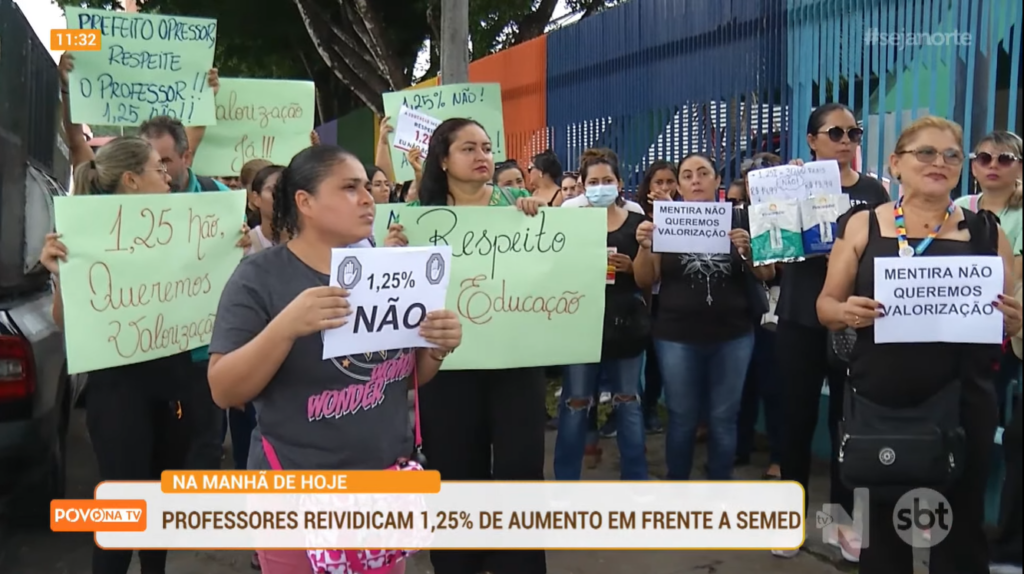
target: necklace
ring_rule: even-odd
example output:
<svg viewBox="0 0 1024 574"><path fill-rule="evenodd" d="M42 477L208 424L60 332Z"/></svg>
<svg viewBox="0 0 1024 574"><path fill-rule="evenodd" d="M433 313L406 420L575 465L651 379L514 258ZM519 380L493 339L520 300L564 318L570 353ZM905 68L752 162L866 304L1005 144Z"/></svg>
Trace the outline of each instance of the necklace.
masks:
<svg viewBox="0 0 1024 574"><path fill-rule="evenodd" d="M932 242L955 209L954 203L950 201L943 219L916 248L911 247L908 242L903 209L902 205L903 201L903 197L899 198L894 207L894 217L899 249L898 253L900 257L911 257L922 254Z"/></svg>

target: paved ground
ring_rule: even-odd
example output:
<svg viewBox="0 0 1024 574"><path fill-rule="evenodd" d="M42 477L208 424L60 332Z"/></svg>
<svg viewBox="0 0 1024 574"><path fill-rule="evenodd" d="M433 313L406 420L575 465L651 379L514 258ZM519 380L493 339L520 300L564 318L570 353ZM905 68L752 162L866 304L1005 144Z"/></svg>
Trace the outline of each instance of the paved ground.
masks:
<svg viewBox="0 0 1024 574"><path fill-rule="evenodd" d="M792 560L777 559L765 552L602 552L596 551L550 552L548 560L550 574L687 574L691 573L720 574L782 573L791 574L837 574L852 569L842 564L834 564L834 551L813 543L809 551ZM0 574L90 574L91 536L48 532L8 532L0 549ZM249 552L171 552L167 574L233 574L250 573ZM70 469L68 498L90 498L97 479L95 463L84 427L82 412L76 412L69 444ZM588 479L616 479L618 462L614 441L604 441L605 458L597 469L585 472ZM649 459L653 475L658 476L664 472L662 436L651 436L648 441ZM409 574L433 574L426 552L413 559ZM763 458L755 456L756 466L738 471L741 478L755 479L760 475ZM548 442L549 467L555 433L549 431ZM812 506L820 503L820 490L812 488ZM812 540L820 538L815 531L809 535ZM698 461L696 469L703 467L703 461ZM136 564L131 572L138 573Z"/></svg>

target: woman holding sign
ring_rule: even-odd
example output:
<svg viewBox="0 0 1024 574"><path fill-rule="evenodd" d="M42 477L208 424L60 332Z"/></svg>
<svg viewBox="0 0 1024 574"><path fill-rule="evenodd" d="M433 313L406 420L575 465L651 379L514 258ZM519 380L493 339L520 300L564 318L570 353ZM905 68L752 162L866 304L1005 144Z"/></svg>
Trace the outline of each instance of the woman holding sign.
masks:
<svg viewBox="0 0 1024 574"><path fill-rule="evenodd" d="M559 407L558 432L554 458L554 471L556 480L579 480L585 451L590 412L597 407L595 400L603 376L608 382L616 415L617 437L621 460L620 473L622 480L647 480L644 422L640 396L640 379L644 352L650 337L650 316L633 274L633 261L639 248L636 239L636 229L645 220L644 216L626 211L621 194L622 183L617 157L594 158L582 166L581 177L585 183L587 199L593 207L607 209L609 267L613 268L605 293L605 322L601 363L570 365L564 368L563 391Z"/></svg>
<svg viewBox="0 0 1024 574"><path fill-rule="evenodd" d="M543 367L513 369L442 371L422 394L421 411L426 455L431 468L440 471L443 480L544 480L544 434L546 423L546 381ZM471 119L455 118L442 122L434 132L424 165L418 201L409 202L411 206L514 206L529 216L536 215L543 203L524 189L510 189L490 185L495 170L491 140L481 124ZM436 574L477 574L481 572L543 574L547 571L544 551L431 551L431 560ZM386 242L386 246L403 246L409 244L400 224L392 224Z"/></svg>
<svg viewBox="0 0 1024 574"><path fill-rule="evenodd" d="M267 470L371 470L408 468L414 445L408 424L407 391L416 379L420 385L433 379L444 359L461 342L461 327L456 314L445 310L430 311L421 326L421 335L439 349L395 349L324 361L322 331L344 325L351 313L345 289L329 286L332 248L360 245L372 234L374 200L367 188L367 173L358 159L338 147L321 145L299 152L281 174L275 195L274 228L292 239L241 261L222 293L210 347L209 381L215 402L222 407L254 402L261 441L252 445L249 468ZM258 551L263 574L309 574L322 566L323 553L299 551ZM381 394L376 406L347 409L333 407L338 392ZM405 568L400 561L387 573L400 574ZM389 551L388 560L400 559L401 551Z"/></svg>
<svg viewBox="0 0 1024 574"><path fill-rule="evenodd" d="M184 467L180 439L190 434L180 421L183 384L188 379L192 363L188 352L164 358L91 372L88 377L86 424L97 461L101 480L142 481L159 480L161 470ZM97 151L95 158L76 167L74 173L75 195L166 193L170 192L170 178L158 155L147 141L133 137L120 137L106 144ZM59 261L66 261L69 251L55 232L48 235L39 261L52 273L54 293L52 313L56 324L63 329L64 317ZM130 550L105 550L95 547L92 558L92 574L127 574L134 552ZM143 572L164 572L167 552L158 550L140 550L139 558Z"/></svg>
<svg viewBox="0 0 1024 574"><path fill-rule="evenodd" d="M991 359L998 346L958 342L924 327L899 333L885 332L885 340L919 341L877 343L885 320L941 321L964 325L949 331L961 342L980 335L997 341L1002 333L1016 333L1021 327L1021 305L1011 296L1013 257L1009 243L988 211L977 215L953 205L949 195L959 181L964 158L961 127L945 119L924 116L901 133L889 163L890 172L902 183L902 199L872 208L857 209L841 223L829 263L826 283L817 301L818 319L831 330L857 329L857 339L851 355L846 401L850 405L841 424L840 475L849 487L870 489L871 502L866 512L871 543L860 552L860 574L911 574L915 568L910 536L929 531L931 573L980 574L988 572L988 548L983 530L986 486L997 419L996 401L991 384ZM953 524L933 520L929 526L897 518L905 512L911 516L924 490L932 495L931 510L950 509ZM885 305L875 299L881 281L879 266L902 278L897 289L905 294ZM1002 292L984 294L978 278L989 276L993 258L1003 274ZM996 315L992 333L972 332L965 319ZM914 258L952 256L959 259L936 259L933 266L912 266ZM913 269L928 269L935 283L910 276ZM940 293L969 288L967 296ZM939 310L953 301L957 314Z"/></svg>
<svg viewBox="0 0 1024 574"><path fill-rule="evenodd" d="M695 437L702 413L706 412L709 426L708 479L727 480L732 476L737 443L737 418L744 382L754 346L754 331L767 307L761 282L773 278L774 267L752 267L749 232L737 225L742 210L733 213L733 228L730 233L731 251L724 254L652 253L652 242L655 229L653 222L646 221L638 227L636 236L641 248L633 265L637 283L644 290L660 281L659 310L653 321L653 336L663 379L665 399L669 414L666 442L666 460L669 480L689 480L693 460ZM679 164L680 191L684 202L714 202L721 182L713 160L701 154L690 154ZM759 291L761 299L753 298Z"/></svg>

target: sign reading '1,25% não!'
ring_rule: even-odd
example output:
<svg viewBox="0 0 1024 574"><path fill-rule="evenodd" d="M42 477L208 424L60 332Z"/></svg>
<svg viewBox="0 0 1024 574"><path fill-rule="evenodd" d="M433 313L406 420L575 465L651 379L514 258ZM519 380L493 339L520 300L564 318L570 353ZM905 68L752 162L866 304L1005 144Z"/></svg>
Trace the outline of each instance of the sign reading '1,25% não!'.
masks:
<svg viewBox="0 0 1024 574"><path fill-rule="evenodd" d="M245 204L245 191L195 194L151 194L55 197L56 228L68 250L67 260L59 266L69 370L72 374L152 360L188 351L209 344L220 293L243 254L237 244L242 235L239 219Z"/></svg>
<svg viewBox="0 0 1024 574"><path fill-rule="evenodd" d="M404 348L433 347L419 335L419 327L429 312L444 309L449 281L452 251L450 247L406 247L402 248L350 249L333 249L330 284L349 290L348 303L353 312L345 325L324 332L323 360L348 355Z"/></svg>

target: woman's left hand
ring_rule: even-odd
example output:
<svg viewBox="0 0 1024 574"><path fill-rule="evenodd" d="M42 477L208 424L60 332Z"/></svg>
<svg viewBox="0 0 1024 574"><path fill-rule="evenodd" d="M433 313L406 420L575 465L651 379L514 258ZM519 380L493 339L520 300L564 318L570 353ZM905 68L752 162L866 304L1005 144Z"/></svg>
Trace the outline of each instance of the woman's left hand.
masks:
<svg viewBox="0 0 1024 574"><path fill-rule="evenodd" d="M428 342L438 346L444 353L453 351L461 344L462 332L461 323L456 313L449 310L438 310L427 313L425 320L420 323L419 334Z"/></svg>
<svg viewBox="0 0 1024 574"><path fill-rule="evenodd" d="M734 229L729 232L729 236L733 246L734 246L742 257L749 258L751 249L750 236L746 230L742 229Z"/></svg>
<svg viewBox="0 0 1024 574"><path fill-rule="evenodd" d="M1011 336L1015 335L1022 330L1022 304L1014 297L999 293L998 300L993 303L996 308L1004 314L1004 327L1006 335Z"/></svg>
<svg viewBox="0 0 1024 574"><path fill-rule="evenodd" d="M533 197L522 197L517 199L516 204L517 209L518 209L528 216L534 216L538 214L539 210L544 204L541 200Z"/></svg>
<svg viewBox="0 0 1024 574"><path fill-rule="evenodd" d="M250 248L252 244L252 240L249 234L250 229L247 224L243 224L241 228L242 236L236 244L236 246L246 250Z"/></svg>
<svg viewBox="0 0 1024 574"><path fill-rule="evenodd" d="M212 90L215 97L219 92L220 86L219 77L219 73L217 68L211 68L208 73L207 77L207 81L208 85Z"/></svg>
<svg viewBox="0 0 1024 574"><path fill-rule="evenodd" d="M633 263L632 259L627 255L619 253L609 253L608 258L609 264L614 268L617 273L632 273Z"/></svg>

